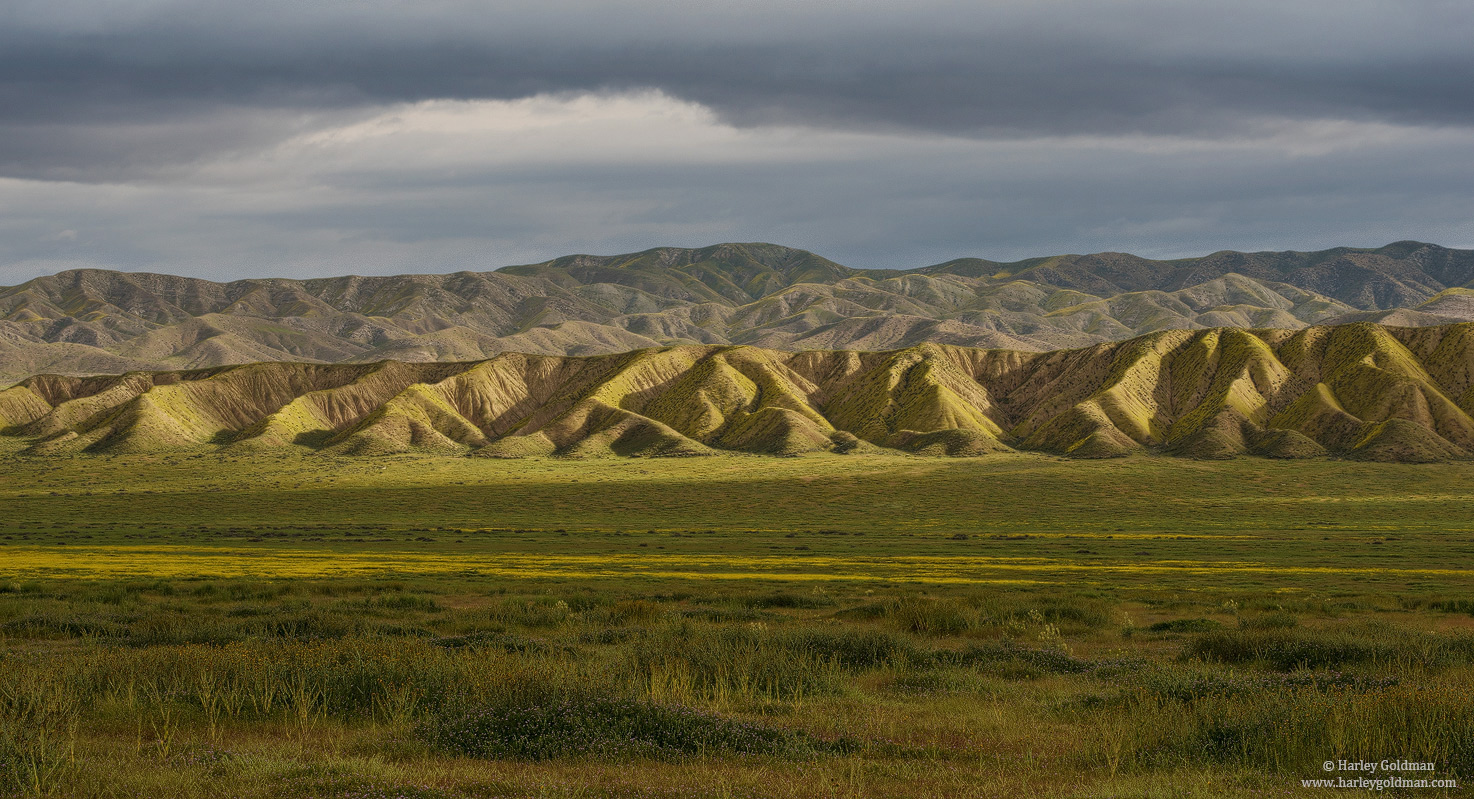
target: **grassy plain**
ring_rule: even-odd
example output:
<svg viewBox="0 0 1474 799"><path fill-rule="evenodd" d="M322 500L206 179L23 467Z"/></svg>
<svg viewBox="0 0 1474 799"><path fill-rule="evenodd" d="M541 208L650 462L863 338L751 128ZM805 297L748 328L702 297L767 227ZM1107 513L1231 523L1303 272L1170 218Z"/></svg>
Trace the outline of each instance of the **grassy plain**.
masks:
<svg viewBox="0 0 1474 799"><path fill-rule="evenodd" d="M1435 761L1439 778L1474 776L1474 464L1396 465L1319 460L1202 462L1144 456L1092 463L1021 454L973 459L872 456L510 461L422 456L341 459L297 454L25 457L0 450L0 791L61 796L607 797L1171 796L1299 795L1301 779L1324 777L1324 759Z"/></svg>

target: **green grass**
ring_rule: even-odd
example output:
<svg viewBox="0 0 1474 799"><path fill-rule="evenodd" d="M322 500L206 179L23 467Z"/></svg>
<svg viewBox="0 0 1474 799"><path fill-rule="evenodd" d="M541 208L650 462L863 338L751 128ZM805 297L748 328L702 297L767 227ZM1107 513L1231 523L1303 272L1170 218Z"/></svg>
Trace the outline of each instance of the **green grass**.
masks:
<svg viewBox="0 0 1474 799"><path fill-rule="evenodd" d="M1474 778L1474 580L1474 464L1410 465L1242 460L1208 463L1148 457L1089 463L1019 455L956 459L864 455L587 461L293 456L143 456L27 458L2 453L0 466L0 795L242 797L623 797L1184 796L1296 795L1327 759L1429 759L1442 777Z"/></svg>
<svg viewBox="0 0 1474 799"><path fill-rule="evenodd" d="M824 576L921 582L944 579L1098 586L1110 590L1141 583L1189 588L1339 591L1352 584L1410 593L1457 593L1470 585L1474 499L1467 491L1474 464L1390 465L1326 460L1290 463L1245 459L1212 464L1146 456L1105 462L1063 462L1048 457L1013 455L961 460L892 456L739 457L572 462L553 459L514 461L401 456L376 460L293 456L137 456L5 459L0 544L37 561L64 552L86 560L89 547L184 547L246 566L243 556L263 552L304 561L330 562L344 554L365 574L401 569L411 576L454 576L456 559L511 554L555 558L624 556L639 563L611 568L614 578L731 572L750 580L779 580L825 558L848 559L844 572L819 567ZM942 559L916 565L855 563L881 555ZM546 576L582 568L567 559L540 571ZM726 565L691 562L718 555Z"/></svg>

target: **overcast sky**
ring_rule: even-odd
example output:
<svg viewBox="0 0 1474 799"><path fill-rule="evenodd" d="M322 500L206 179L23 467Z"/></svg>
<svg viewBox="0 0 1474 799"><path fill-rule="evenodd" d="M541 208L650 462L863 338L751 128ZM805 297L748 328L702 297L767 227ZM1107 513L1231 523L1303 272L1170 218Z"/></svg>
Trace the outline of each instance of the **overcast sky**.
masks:
<svg viewBox="0 0 1474 799"><path fill-rule="evenodd" d="M0 7L0 285L84 265L221 278L482 270L580 252L611 253L732 241L768 241L809 249L853 267L915 267L966 255L998 259L1117 249L1160 258L1239 250L1375 246L1406 238L1474 248L1474 5L1465 0L1241 0L1233 2L783 0L591 2L431 0L6 0Z"/></svg>

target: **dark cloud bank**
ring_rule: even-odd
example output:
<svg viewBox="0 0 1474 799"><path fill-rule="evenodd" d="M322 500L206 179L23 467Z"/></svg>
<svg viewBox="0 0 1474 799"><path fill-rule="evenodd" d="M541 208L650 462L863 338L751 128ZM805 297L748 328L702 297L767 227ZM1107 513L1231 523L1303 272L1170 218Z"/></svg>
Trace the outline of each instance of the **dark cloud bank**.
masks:
<svg viewBox="0 0 1474 799"><path fill-rule="evenodd" d="M222 4L199 2L9 3L0 13L0 284L81 264L218 276L480 269L574 252L764 239L812 249L854 266L912 266L962 255L1008 258L1067 251L1126 250L1157 256L1234 249L1374 245L1405 237L1474 246L1474 13L1464 2L1134 3L747 3L708 8L690 3L327 2Z"/></svg>

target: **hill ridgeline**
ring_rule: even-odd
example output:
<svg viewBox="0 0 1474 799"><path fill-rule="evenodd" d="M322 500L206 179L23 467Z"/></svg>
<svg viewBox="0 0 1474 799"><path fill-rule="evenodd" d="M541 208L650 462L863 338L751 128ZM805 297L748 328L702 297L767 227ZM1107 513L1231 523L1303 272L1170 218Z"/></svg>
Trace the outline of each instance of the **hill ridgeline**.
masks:
<svg viewBox="0 0 1474 799"><path fill-rule="evenodd" d="M967 258L915 269L867 270L851 269L808 252L769 244L725 244L699 249L661 248L620 256L570 256L540 264L440 275L243 280L225 283L166 275L90 270L68 271L0 290L0 382L40 373L87 374L200 368L263 361L338 363L469 361L509 352L561 355L610 354L664 346L738 344L774 350L842 349L887 350L931 343L1037 352L1082 347L1162 330L1226 327L1291 329L1365 321L1406 327L1474 321L1474 253L1410 241L1372 249L1340 248L1316 252L1218 253L1200 258L1160 261L1119 253L1056 256L1006 263Z"/></svg>
<svg viewBox="0 0 1474 799"><path fill-rule="evenodd" d="M0 431L24 438L27 454L277 450L289 448L347 455L426 451L500 457L695 456L727 451L781 455L890 449L923 454L967 456L1018 449L1078 457L1111 457L1151 450L1204 459L1249 454L1288 458L1330 455L1389 461L1431 461L1474 456L1474 323L1404 329L1357 323L1297 330L1173 330L1082 349L1041 353L967 348L930 343L889 351L784 351L738 346L678 346L586 357L510 353L472 362L325 364L273 362L176 372L138 372L105 377L34 376L0 392Z"/></svg>

